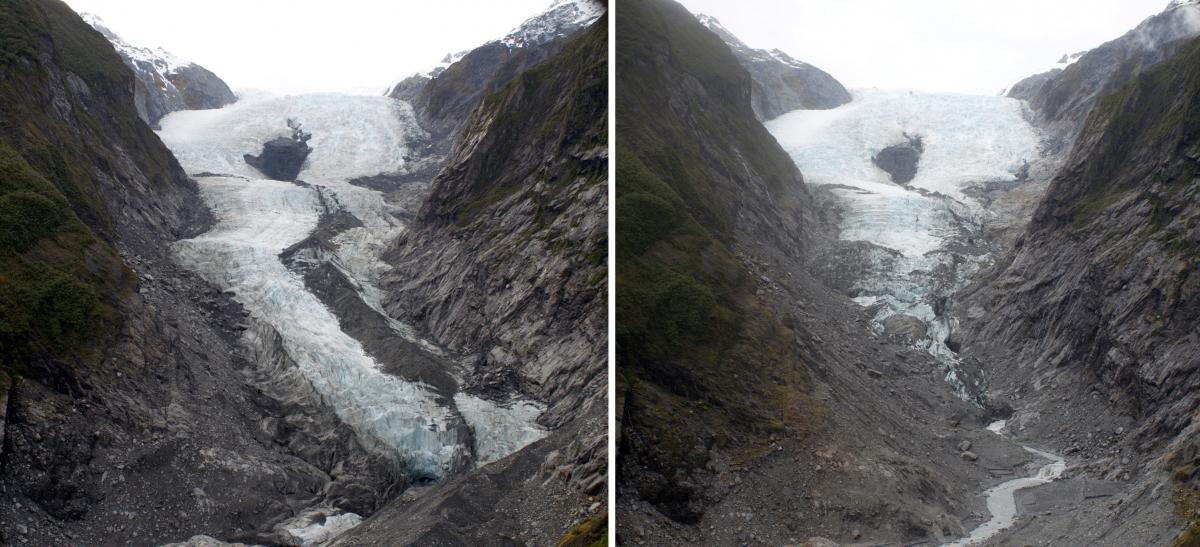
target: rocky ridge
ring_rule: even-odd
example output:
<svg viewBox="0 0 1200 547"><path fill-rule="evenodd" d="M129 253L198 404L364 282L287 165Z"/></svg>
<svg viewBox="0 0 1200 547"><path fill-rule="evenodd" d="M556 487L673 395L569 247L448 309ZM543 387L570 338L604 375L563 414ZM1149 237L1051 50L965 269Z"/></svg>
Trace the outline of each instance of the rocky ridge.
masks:
<svg viewBox="0 0 1200 547"><path fill-rule="evenodd" d="M423 127L430 133L443 158L482 97L500 89L514 77L556 54L564 38L592 25L606 10L601 0L555 0L546 11L528 19L503 38L488 42L468 52L447 55L439 65L429 72L410 76L391 86L385 95L411 103Z"/></svg>
<svg viewBox="0 0 1200 547"><path fill-rule="evenodd" d="M751 103L755 113L760 120L767 120L797 109L821 110L835 108L851 101L852 97L842 84L827 73L812 65L797 60L778 49L767 50L751 48L729 31L714 17L700 14L696 17L704 26L718 35L732 50L739 62L749 73L753 80Z"/></svg>

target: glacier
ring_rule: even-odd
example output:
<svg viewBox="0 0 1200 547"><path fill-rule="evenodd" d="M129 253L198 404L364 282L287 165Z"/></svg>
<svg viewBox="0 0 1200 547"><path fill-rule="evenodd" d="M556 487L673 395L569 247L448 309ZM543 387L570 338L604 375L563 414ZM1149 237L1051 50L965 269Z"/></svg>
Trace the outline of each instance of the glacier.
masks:
<svg viewBox="0 0 1200 547"><path fill-rule="evenodd" d="M851 291L857 303L877 309L874 321L879 331L884 320L895 315L913 316L928 325L928 338L915 343L947 365L947 379L965 399L968 394L955 367L956 355L946 344L955 324L939 307L991 258L982 241L982 226L990 214L965 191L973 184L1016 180L1024 165L1039 158L1040 133L1024 119L1021 102L1002 97L876 89L852 89L853 101L833 110L796 110L766 123L768 129L794 161L809 184L827 186L842 205L841 240L872 243L871 266ZM871 159L886 147L905 142L905 134L921 136L924 147L916 177L907 185L897 185Z"/></svg>
<svg viewBox="0 0 1200 547"><path fill-rule="evenodd" d="M337 316L306 288L302 276L282 263L280 252L311 235L330 202L359 218L364 226L347 230L334 238L335 256L327 258L354 282L363 301L385 317L378 281L388 267L380 257L406 228L382 193L350 184L351 178L404 171L410 144L426 139L407 103L383 97L330 94L316 94L278 97L258 92L242 92L239 102L221 109L174 112L163 119L158 134L200 186L202 198L216 216L217 224L203 235L175 243L175 258L216 286L231 292L253 320L276 329L290 358L338 417L362 435L393 449L408 472L418 478L440 479L468 460L480 465L498 459L546 435L536 421L543 408L531 401L513 400L502 406L459 393L453 398L439 396L432 387L385 373L359 342L341 330ZM258 152L263 142L287 134L286 119L298 120L313 136L309 143L313 148L297 183L268 180L243 161L242 154ZM419 338L412 328L388 316L388 322L396 332L430 352L444 354L436 344ZM256 341L251 328L244 337L252 349Z"/></svg>

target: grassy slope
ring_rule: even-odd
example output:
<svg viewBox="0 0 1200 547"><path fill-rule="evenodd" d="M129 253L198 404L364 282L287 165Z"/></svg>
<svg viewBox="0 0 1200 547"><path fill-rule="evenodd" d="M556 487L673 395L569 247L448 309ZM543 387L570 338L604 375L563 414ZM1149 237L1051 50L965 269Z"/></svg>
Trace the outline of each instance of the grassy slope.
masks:
<svg viewBox="0 0 1200 547"><path fill-rule="evenodd" d="M805 393L810 385L792 332L754 293L757 281L733 253L735 220L741 207L755 207L752 184L780 194L803 184L792 162L755 118L750 106L750 79L723 42L672 1L630 0L618 2L617 41L618 140L617 163L617 334L622 468L634 465L651 473L639 477L638 495L657 504L675 519L690 520L699 516L693 500L701 489L689 477L707 463L709 449L728 449L750 458L757 444L771 433L805 431L813 426Z"/></svg>
<svg viewBox="0 0 1200 547"><path fill-rule="evenodd" d="M114 225L101 197L100 172L117 179L113 147L121 147L133 154L138 167L159 185L178 174L178 166L149 129L137 119L132 100L132 75L106 41L59 0L6 0L0 3L0 250L0 360L5 368L22 368L32 362L58 358L82 358L92 353L103 336L111 331L116 301L132 287L135 279L111 246ZM57 81L44 64L43 56L69 81ZM54 88L68 90L55 95Z"/></svg>

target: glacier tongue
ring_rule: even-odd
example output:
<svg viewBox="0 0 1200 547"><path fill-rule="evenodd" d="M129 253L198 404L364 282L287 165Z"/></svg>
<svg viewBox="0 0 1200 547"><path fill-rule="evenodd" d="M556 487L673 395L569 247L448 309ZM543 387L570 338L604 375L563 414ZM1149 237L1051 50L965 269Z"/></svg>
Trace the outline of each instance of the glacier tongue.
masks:
<svg viewBox="0 0 1200 547"><path fill-rule="evenodd" d="M989 213L963 191L972 184L1015 180L1025 162L1038 159L1039 134L1023 117L1021 103L1009 98L893 90L863 89L853 90L854 101L833 110L793 111L765 124L812 185L829 185L842 204L841 239L874 243L869 270L855 284L856 301L865 306L881 305L875 319L879 324L898 313L914 317L927 324L928 336L915 344L948 365L947 378L965 399L968 393L955 368L956 356L945 343L954 325L940 309L945 299L961 286L990 258L982 243L982 224ZM897 185L871 159L883 149L906 141L905 135L920 136L924 145L916 176L908 186Z"/></svg>
<svg viewBox="0 0 1200 547"><path fill-rule="evenodd" d="M162 120L160 136L190 174L209 173L197 178L203 198L219 220L215 228L198 237L176 243L176 258L217 286L232 292L253 319L276 329L290 358L339 417L361 434L396 450L407 469L418 478L441 478L474 455L480 464L498 459L546 435L535 421L542 409L534 403L516 400L503 408L461 393L450 399L439 395L431 387L385 373L358 341L341 330L337 316L307 289L301 274L287 268L279 253L310 235L331 200L359 219L364 225L336 236L333 263L358 284L363 301L383 315L378 280L387 267L379 257L405 228L382 193L347 183L355 177L403 171L409 143L426 139L407 104L382 97L321 94L281 97L245 93L239 103L217 110L175 112ZM299 176L306 184L267 180L241 159L244 153L257 153L263 142L287 133L286 119L297 119L312 136L312 152ZM412 329L389 317L393 330L435 354L442 351L433 344L417 338ZM247 331L246 344L255 345L253 331Z"/></svg>

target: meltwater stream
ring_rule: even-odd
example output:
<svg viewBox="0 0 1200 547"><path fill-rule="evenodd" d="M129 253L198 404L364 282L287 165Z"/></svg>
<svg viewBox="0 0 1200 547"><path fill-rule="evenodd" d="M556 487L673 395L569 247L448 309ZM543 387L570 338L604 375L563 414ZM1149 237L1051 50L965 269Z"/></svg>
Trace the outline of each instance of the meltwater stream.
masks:
<svg viewBox="0 0 1200 547"><path fill-rule="evenodd" d="M533 402L517 401L498 404L461 393L448 400L429 386L384 373L359 342L341 330L337 317L305 285L301 275L288 269L278 255L313 232L324 209L321 200L334 201L362 222L364 227L348 229L336 237L334 264L360 286L360 299L382 314L381 295L376 282L387 269L380 256L406 227L380 192L348 184L353 178L403 170L409 143L424 137L407 104L382 97L319 94L287 97L246 96L233 105L217 110L175 112L162 120L161 138L199 183L203 198L219 221L208 233L176 244L177 260L220 288L231 291L253 320L276 329L287 353L314 388L339 417L358 432L394 449L407 470L421 477L440 478L472 452L476 463L486 463L504 456L545 435L534 421L543 409ZM243 153L258 154L264 142L287 133L286 119L297 119L311 135L312 152L299 176L306 184L268 180L242 160ZM416 337L412 330L398 321L388 320L397 334L438 355L438 347ZM256 339L248 333L245 343L253 345Z"/></svg>
<svg viewBox="0 0 1200 547"><path fill-rule="evenodd" d="M1020 490L1049 483L1060 477L1065 470L1065 460L1058 455L1028 447L1023 447L1025 450L1051 462L1044 465L1032 476L1009 480L986 491L987 504L991 517L988 521L975 528L967 537L952 543L946 544L942 547L971 547L981 545L987 540L1002 531L1012 526L1015 521L1016 511L1015 493ZM1005 421L999 421L988 426L989 430L999 435L1006 425Z"/></svg>

